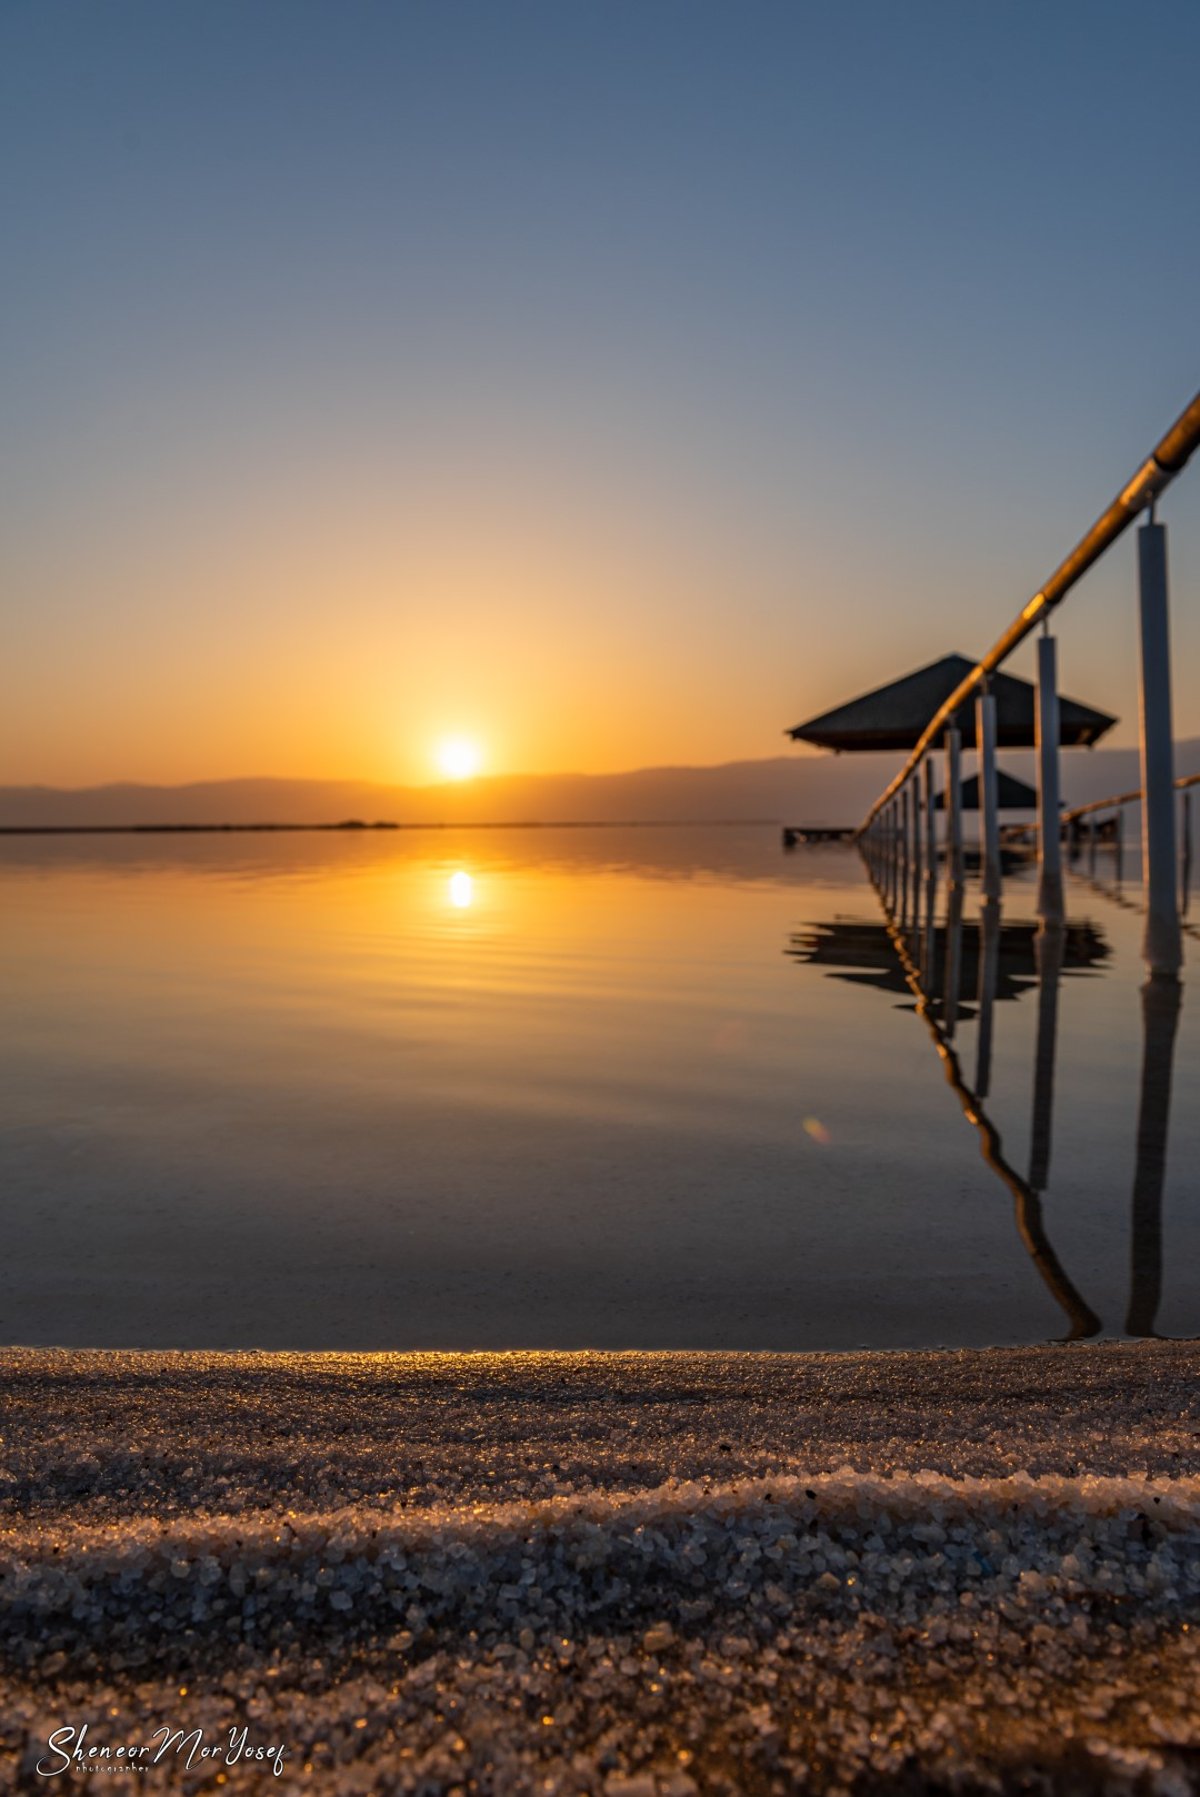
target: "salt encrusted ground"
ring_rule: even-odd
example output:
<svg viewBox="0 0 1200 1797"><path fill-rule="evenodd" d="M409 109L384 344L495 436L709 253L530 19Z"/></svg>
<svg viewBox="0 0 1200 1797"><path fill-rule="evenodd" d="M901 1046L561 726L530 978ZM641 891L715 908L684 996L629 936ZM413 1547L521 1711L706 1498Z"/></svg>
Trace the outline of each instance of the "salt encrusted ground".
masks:
<svg viewBox="0 0 1200 1797"><path fill-rule="evenodd" d="M686 1797L701 1793L1011 1791L1188 1793L1200 1789L1200 1349L1167 1343L904 1355L154 1355L8 1351L3 1361L0 1587L4 1783L15 1790L268 1790ZM139 1756L139 1771L56 1774L49 1733L88 1722L87 1746L145 1745L158 1727L206 1730L202 1745L221 1747L244 1724L249 1748L285 1745L281 1777L270 1760Z"/></svg>

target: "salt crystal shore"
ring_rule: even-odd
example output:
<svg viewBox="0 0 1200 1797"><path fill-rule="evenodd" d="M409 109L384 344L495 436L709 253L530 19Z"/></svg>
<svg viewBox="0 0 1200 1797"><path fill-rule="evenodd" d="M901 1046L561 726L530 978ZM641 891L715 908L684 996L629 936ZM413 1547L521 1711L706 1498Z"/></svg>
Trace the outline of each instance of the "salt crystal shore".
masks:
<svg viewBox="0 0 1200 1797"><path fill-rule="evenodd" d="M147 1743L157 1728L200 1730L214 1744L246 1728L247 1751L233 1762L143 1757L116 1789L624 1797L1017 1791L1187 1794L1200 1789L1200 1353L1188 1344L1133 1343L976 1352L785 1356L750 1354L479 1354L331 1355L4 1352L0 1511L0 1764L6 1789L113 1788L114 1771L43 1776L51 1733L87 1724L90 1746ZM281 1742L283 1762L248 1756Z"/></svg>

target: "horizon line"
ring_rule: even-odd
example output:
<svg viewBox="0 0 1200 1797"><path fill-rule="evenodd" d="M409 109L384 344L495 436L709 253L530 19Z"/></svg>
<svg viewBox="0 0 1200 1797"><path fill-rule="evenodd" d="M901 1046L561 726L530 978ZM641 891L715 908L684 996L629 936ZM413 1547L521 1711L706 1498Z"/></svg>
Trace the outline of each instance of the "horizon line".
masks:
<svg viewBox="0 0 1200 1797"><path fill-rule="evenodd" d="M400 790L418 793L464 790L502 781L572 780L589 782L658 774L719 772L727 769L820 761L825 764L865 759L870 755L895 758L900 750L834 751L808 745L791 753L729 759L716 762L672 762L643 764L595 772L583 772L571 769L542 772L520 771L476 774L465 779L422 782L382 779L358 775L250 774L205 776L173 781L136 778L115 778L84 785L66 785L34 780L0 784L0 792L40 792L60 794L87 794L123 790L183 792L197 787L256 785L347 785L389 791ZM1086 744L1089 754L1137 753L1137 740L1130 743ZM1176 738L1176 749L1200 740L1200 734ZM1017 749L1005 753L1032 753L1032 749Z"/></svg>
<svg viewBox="0 0 1200 1797"><path fill-rule="evenodd" d="M782 828L782 819L761 817L677 818L647 819L567 819L443 820L413 821L348 819L334 822L253 822L0 825L0 836L206 834L304 832L359 832L476 829L598 829L695 827L700 828L740 827Z"/></svg>
<svg viewBox="0 0 1200 1797"><path fill-rule="evenodd" d="M0 791L26 790L65 793L85 793L127 789L180 791L199 786L294 784L351 785L391 790L397 789L425 793L440 790L457 790L503 780L596 780L626 778L642 774L715 771L806 760L830 761L841 757L836 753L807 745L798 753L736 758L715 762L678 762L650 763L592 772L576 770L482 772L464 778L417 782L349 774L256 774L214 775L171 781L136 778L115 778L85 785L62 785L44 781L10 782L0 786Z"/></svg>

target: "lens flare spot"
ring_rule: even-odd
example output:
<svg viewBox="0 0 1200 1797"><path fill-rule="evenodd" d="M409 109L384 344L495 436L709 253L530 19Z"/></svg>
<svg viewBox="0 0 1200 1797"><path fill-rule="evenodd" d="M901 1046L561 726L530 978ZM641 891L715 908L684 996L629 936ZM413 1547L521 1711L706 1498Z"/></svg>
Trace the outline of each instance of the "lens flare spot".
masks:
<svg viewBox="0 0 1200 1797"><path fill-rule="evenodd" d="M804 1120L803 1127L805 1131L813 1141L825 1147L831 1143L832 1139L829 1129L816 1117L809 1117Z"/></svg>

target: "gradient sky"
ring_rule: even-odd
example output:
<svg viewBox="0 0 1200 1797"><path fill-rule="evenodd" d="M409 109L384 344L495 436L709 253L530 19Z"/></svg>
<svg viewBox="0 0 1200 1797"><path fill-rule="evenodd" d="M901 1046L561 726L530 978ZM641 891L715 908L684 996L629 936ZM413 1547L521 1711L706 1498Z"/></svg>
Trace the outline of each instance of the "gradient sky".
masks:
<svg viewBox="0 0 1200 1797"><path fill-rule="evenodd" d="M0 783L177 780L250 774L435 779L431 745L447 732L479 736L494 771L599 770L779 754L784 726L952 648L981 654L1137 465L1199 384L1200 199L1193 137L1200 7L1053 3L788 3L277 0L7 0L0 12L0 183L6 267L0 321L0 532L4 626ZM1063 688L1136 723L1133 540L1122 543L1059 613ZM1200 469L1169 494L1179 735L1200 734Z"/></svg>

